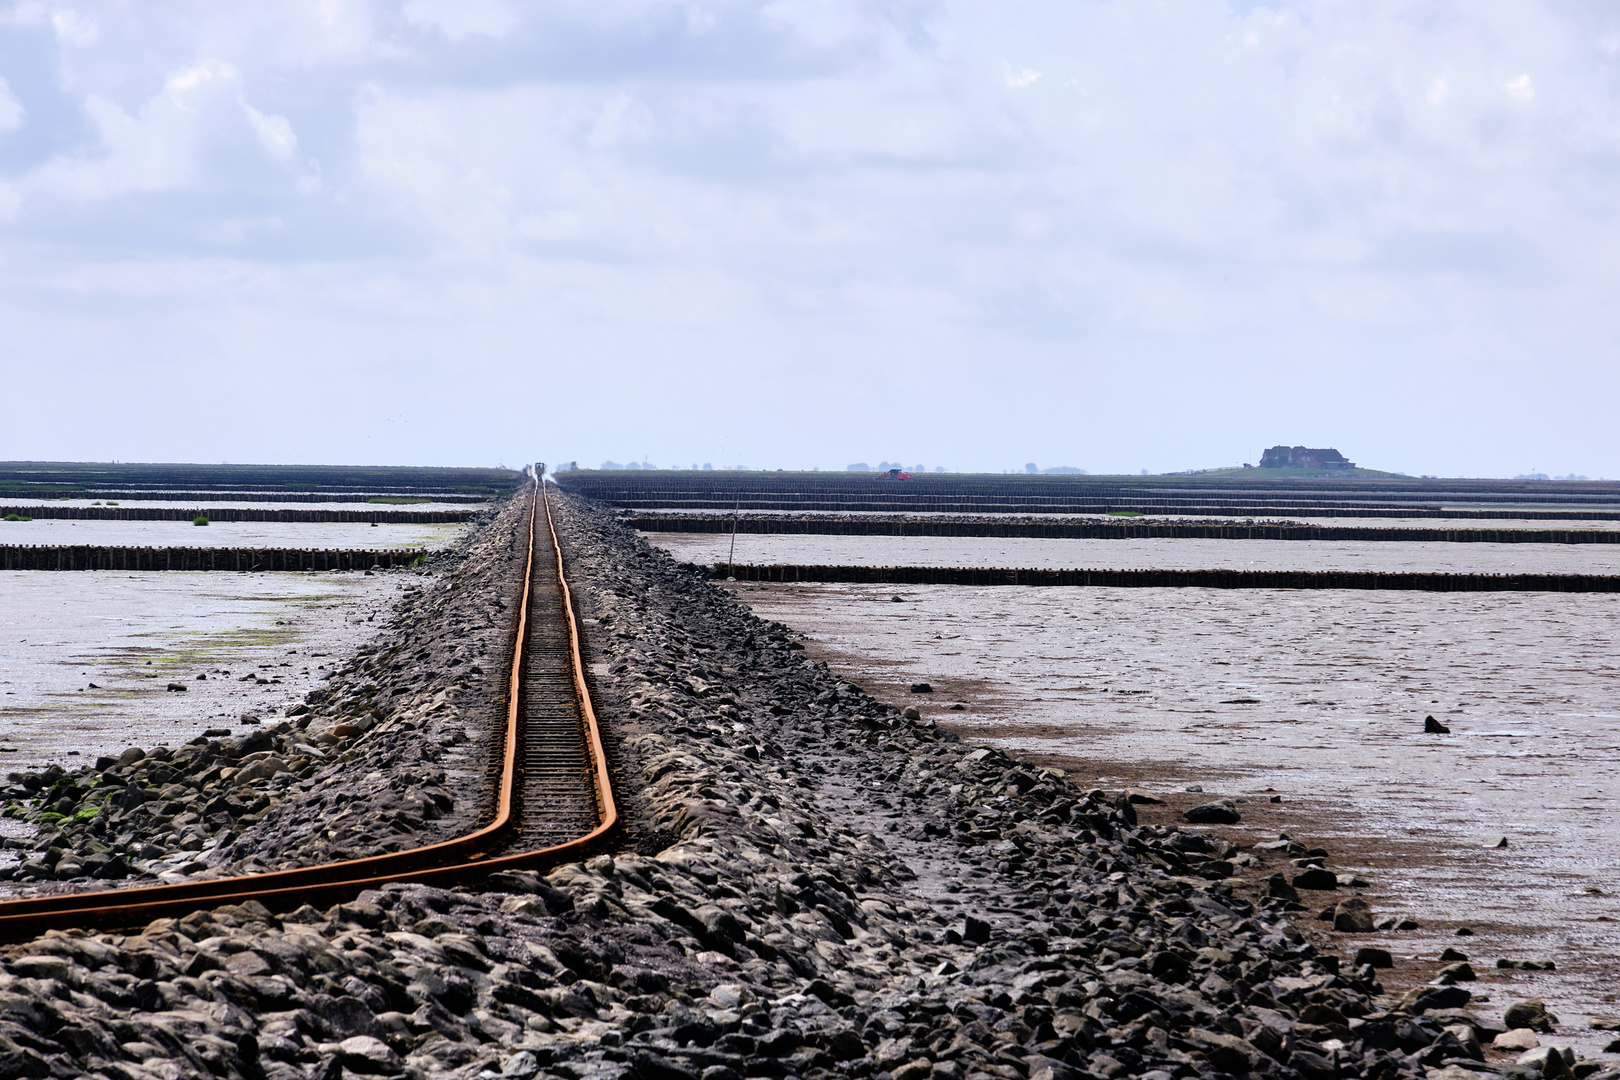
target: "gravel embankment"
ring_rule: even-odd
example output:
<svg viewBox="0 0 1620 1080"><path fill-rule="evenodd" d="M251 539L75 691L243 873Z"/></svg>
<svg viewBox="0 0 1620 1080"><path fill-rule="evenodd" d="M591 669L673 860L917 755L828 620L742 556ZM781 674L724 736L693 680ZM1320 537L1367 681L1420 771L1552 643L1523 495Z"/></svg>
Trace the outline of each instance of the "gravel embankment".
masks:
<svg viewBox="0 0 1620 1080"><path fill-rule="evenodd" d="M1373 969L1316 950L1289 922L1286 881L1258 908L1223 883L1241 860L1288 862L1291 848L1238 852L1211 827L1139 827L1125 795L1086 791L998 752L961 744L927 718L880 703L802 655L793 639L584 504L563 498L558 507L628 824L617 851L543 875L504 874L483 894L394 885L324 912L307 908L279 917L250 904L154 923L139 934L59 933L8 951L0 979L0 1075L138 1077L549 1076L677 1080L844 1076L877 1080L1064 1080L1096 1076L1454 1077L1542 1075L1541 1068L1480 1062L1499 1025L1461 1009L1469 991L1453 984L1386 998ZM374 729L342 736L311 790L290 794L218 851L219 869L314 856L316 799L361 782L403 798L419 786L452 722L482 745L471 699L447 720L413 690L391 696ZM439 593L448 640L467 640L450 622L481 617L497 581L474 575ZM361 794L355 825L337 830L322 855L376 846L384 796ZM461 828L474 816L464 784L446 783L455 807L431 825ZM371 707L337 694L317 704L325 724ZM372 653L362 671L381 690L393 661ZM507 514L478 541L509 552ZM395 625L437 625L421 603ZM210 799L230 786L221 769L196 796ZM496 673L501 620L494 618L487 671ZM1563 1057L1543 1053L1549 1077L1566 1071ZM1576 1073L1620 1076L1581 1062Z"/></svg>
<svg viewBox="0 0 1620 1080"><path fill-rule="evenodd" d="M515 499L491 516L453 552L433 556L421 571L388 571L420 578L420 585L407 590L385 629L284 720L217 730L178 747L132 748L79 770L12 774L0 792L5 814L39 824L37 837L6 842L26 853L20 865L0 870L0 878L31 891L58 891L98 879L140 884L291 867L412 847L470 831L486 812L490 739L502 722L491 702L504 698L504 674L520 585L526 500Z"/></svg>

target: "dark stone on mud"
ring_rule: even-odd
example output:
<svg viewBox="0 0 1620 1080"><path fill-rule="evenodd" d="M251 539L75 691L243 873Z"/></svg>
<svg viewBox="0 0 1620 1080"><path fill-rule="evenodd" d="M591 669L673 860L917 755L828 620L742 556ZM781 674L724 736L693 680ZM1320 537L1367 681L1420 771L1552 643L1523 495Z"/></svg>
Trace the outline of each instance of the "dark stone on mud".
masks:
<svg viewBox="0 0 1620 1080"><path fill-rule="evenodd" d="M1504 1022L1508 1029L1526 1028L1543 1033L1551 1033L1558 1020L1556 1016L1548 1012L1542 999L1532 998L1515 1002L1506 1009L1504 1016Z"/></svg>
<svg viewBox="0 0 1620 1080"><path fill-rule="evenodd" d="M1134 827L1138 824L1138 817L1135 807L1131 802L1126 793L1123 792L1113 800L1113 806L1124 819L1127 824Z"/></svg>
<svg viewBox="0 0 1620 1080"><path fill-rule="evenodd" d="M1357 950L1354 960L1355 966L1369 965L1381 969L1393 967L1393 959L1389 951L1381 948L1373 947L1362 947Z"/></svg>
<svg viewBox="0 0 1620 1080"><path fill-rule="evenodd" d="M1467 1005L1472 996L1468 990L1453 985L1449 986L1415 988L1406 995L1413 1013L1422 1013L1443 1009L1458 1009Z"/></svg>
<svg viewBox="0 0 1620 1080"><path fill-rule="evenodd" d="M1265 887L1265 896L1297 902L1299 898L1296 890L1281 873L1274 873L1262 879L1262 883Z"/></svg>
<svg viewBox="0 0 1620 1080"><path fill-rule="evenodd" d="M1571 1051L1553 1046L1542 1046L1526 1052L1520 1060L1521 1064L1538 1071L1543 1080L1560 1080L1574 1075L1570 1061L1564 1056Z"/></svg>
<svg viewBox="0 0 1620 1080"><path fill-rule="evenodd" d="M1425 733L1436 734L1450 734L1450 728L1436 720L1432 715L1425 716L1424 727Z"/></svg>
<svg viewBox="0 0 1620 1080"><path fill-rule="evenodd" d="M1312 867L1301 872L1293 878L1292 885L1296 890L1301 889L1319 891L1337 890L1338 884L1337 875L1331 871L1318 867Z"/></svg>
<svg viewBox="0 0 1620 1080"><path fill-rule="evenodd" d="M1417 1055L1420 1063L1429 1068L1440 1068L1445 1061L1460 1059L1476 1060L1475 1056L1469 1053L1468 1047L1455 1031L1443 1031L1431 1044ZM1474 1046L1479 1047L1476 1039ZM1484 1057L1480 1054L1478 1060Z"/></svg>
<svg viewBox="0 0 1620 1080"><path fill-rule="evenodd" d="M1370 906L1361 898L1350 898L1336 905L1334 917L1334 929L1341 932L1365 933L1374 930L1374 920Z"/></svg>
<svg viewBox="0 0 1620 1080"><path fill-rule="evenodd" d="M166 689L171 692L187 692L189 688L184 683L176 682L171 682L167 684Z"/></svg>
<svg viewBox="0 0 1620 1080"><path fill-rule="evenodd" d="M910 692L914 694L929 694L933 693L933 687L927 682L912 683L910 687Z"/></svg>
<svg viewBox="0 0 1620 1080"><path fill-rule="evenodd" d="M977 945L986 944L990 939L992 927L989 923L971 916L965 916L963 929L961 935L964 941Z"/></svg>
<svg viewBox="0 0 1620 1080"><path fill-rule="evenodd" d="M1237 824L1242 818L1233 801L1225 799L1198 805L1185 812L1183 816L1189 822L1199 824Z"/></svg>

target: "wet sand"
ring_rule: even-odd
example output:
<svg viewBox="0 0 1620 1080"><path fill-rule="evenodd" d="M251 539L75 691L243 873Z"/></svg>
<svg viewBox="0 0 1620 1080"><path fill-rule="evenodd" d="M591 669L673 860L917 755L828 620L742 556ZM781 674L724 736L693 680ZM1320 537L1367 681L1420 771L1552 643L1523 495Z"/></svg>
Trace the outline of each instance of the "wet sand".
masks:
<svg viewBox="0 0 1620 1080"><path fill-rule="evenodd" d="M1385 985L1401 987L1432 977L1440 950L1451 945L1468 954L1483 980L1472 987L1496 1018L1511 1000L1538 994L1564 1020L1556 1040L1595 1054L1608 1037L1585 1029L1586 1015L1614 1015L1620 948L1620 832L1611 828L1620 794L1620 638L1614 596L1490 594L902 587L840 585L731 586L758 613L806 633L810 652L889 700L914 702L959 733L1013 747L1108 788L1147 786L1170 805L1142 808L1144 820L1174 820L1194 802L1221 797L1239 799L1245 822L1225 831L1259 841L1286 832L1332 851L1331 869L1362 874L1376 912L1410 914L1423 929L1337 939L1337 949L1379 943L1399 958ZM1556 960L1557 973L1498 971L1496 958ZM1301 894L1313 910L1342 898L1344 891ZM1426 713L1452 726L1448 736L1422 734ZM907 692L919 680L934 685L930 696ZM1506 849L1484 847L1505 834Z"/></svg>
<svg viewBox="0 0 1620 1080"><path fill-rule="evenodd" d="M1598 544L1569 545L1382 541L1284 541L1278 540L994 538L859 536L790 534L741 534L736 537L737 564L798 564L1120 569L1336 570L1400 572L1620 574L1620 545ZM728 561L732 537L718 534L647 533L648 540L682 560L707 565Z"/></svg>
<svg viewBox="0 0 1620 1080"><path fill-rule="evenodd" d="M401 588L427 580L417 572L216 574L181 572L138 574L92 571L75 573L0 572L0 773L60 763L67 766L134 745L179 744L214 726L240 728L243 713L272 721L324 677L328 665L343 662L357 644L372 637ZM184 683L185 692L167 691L169 682Z"/></svg>
<svg viewBox="0 0 1620 1080"><path fill-rule="evenodd" d="M436 549L450 546L466 532L467 524L391 524L288 522L215 522L199 527L188 521L145 521L40 519L24 522L0 522L0 545L73 545L147 547L222 547L367 550L406 549Z"/></svg>

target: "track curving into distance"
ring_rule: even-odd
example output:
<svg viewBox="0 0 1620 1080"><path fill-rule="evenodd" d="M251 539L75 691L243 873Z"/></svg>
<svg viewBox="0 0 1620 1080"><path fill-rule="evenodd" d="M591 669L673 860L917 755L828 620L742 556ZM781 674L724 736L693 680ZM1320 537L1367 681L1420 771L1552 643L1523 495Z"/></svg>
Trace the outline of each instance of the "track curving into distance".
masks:
<svg viewBox="0 0 1620 1080"><path fill-rule="evenodd" d="M493 812L489 823L461 837L396 853L261 874L201 880L170 885L101 890L0 902L0 941L23 941L49 930L87 925L102 930L136 927L161 917L177 917L206 906L255 900L276 911L343 901L366 889L397 881L422 881L440 886L474 884L499 871L542 868L582 857L619 825L602 738L587 687L575 611L547 493L538 479L531 490L524 582L509 670L506 722L501 731Z"/></svg>

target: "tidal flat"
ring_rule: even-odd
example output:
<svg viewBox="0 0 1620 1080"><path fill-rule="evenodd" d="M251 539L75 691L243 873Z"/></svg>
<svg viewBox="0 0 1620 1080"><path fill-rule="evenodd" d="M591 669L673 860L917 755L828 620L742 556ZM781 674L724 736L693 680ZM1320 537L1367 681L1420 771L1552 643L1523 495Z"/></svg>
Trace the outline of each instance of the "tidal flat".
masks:
<svg viewBox="0 0 1620 1080"><path fill-rule="evenodd" d="M1370 934L1352 943L1388 947L1411 976L1432 977L1441 949L1455 946L1471 958L1494 1013L1517 998L1540 995L1563 1020L1559 1038L1593 1054L1607 1038L1583 1031L1586 1015L1612 1015L1620 959L1620 834L1610 826L1620 808L1620 636L1615 596L1314 591L732 585L755 612L806 634L807 652L884 699L912 703L963 737L987 741L1111 790L1140 786L1165 803L1138 807L1146 821L1176 821L1194 802L1233 797L1244 817L1233 832L1256 842L1288 833L1331 850L1330 869L1364 877L1363 894L1378 912L1410 915L1422 929ZM1497 971L1497 959L1553 959L1557 972ZM1301 894L1312 912L1346 895L1343 890ZM1451 727L1450 735L1423 734L1427 714Z"/></svg>
<svg viewBox="0 0 1620 1080"><path fill-rule="evenodd" d="M451 545L466 534L466 524L381 524L374 526L364 522L214 522L200 527L189 521L143 521L48 519L41 518L23 522L0 521L0 544L45 546L196 547L379 550L396 549L441 549Z"/></svg>
<svg viewBox="0 0 1620 1080"><path fill-rule="evenodd" d="M1392 572L1620 574L1620 545L1593 544L1461 543L1393 541L1315 541L1196 539L1088 539L861 536L744 533L736 536L735 561L740 564L809 564L892 566L1129 569L1335 570ZM647 540L682 560L706 566L728 561L733 537L722 534L647 533Z"/></svg>
<svg viewBox="0 0 1620 1080"><path fill-rule="evenodd" d="M0 772L41 769L53 762L70 768L131 746L178 745L213 727L242 728L244 715L271 722L374 634L403 587L426 580L424 572L240 573L153 573L84 572L0 572Z"/></svg>

